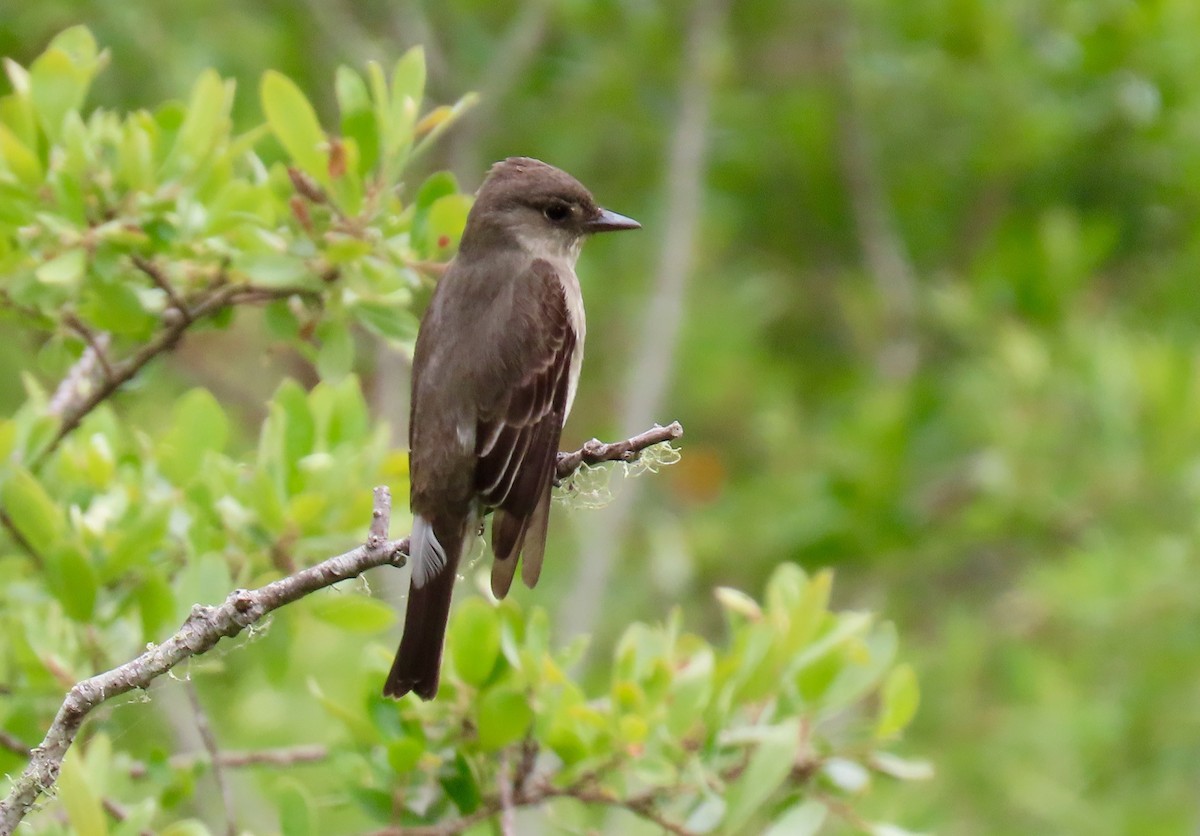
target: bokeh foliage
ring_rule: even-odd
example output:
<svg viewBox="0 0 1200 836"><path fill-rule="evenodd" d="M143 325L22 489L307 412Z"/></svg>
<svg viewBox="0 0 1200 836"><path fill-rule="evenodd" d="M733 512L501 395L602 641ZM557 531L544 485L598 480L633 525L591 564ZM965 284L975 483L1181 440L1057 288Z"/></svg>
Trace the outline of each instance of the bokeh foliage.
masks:
<svg viewBox="0 0 1200 836"><path fill-rule="evenodd" d="M687 427L688 456L647 493L618 594L608 594L595 658L602 667L622 627L670 599L684 601L689 627L716 636L721 616L706 602L714 582L758 590L780 560L838 567L840 597L897 621L923 686L924 706L906 740L939 767L927 786L878 787L866 804L882 816L938 832L1167 832L1196 828L1200 733L1194 718L1198 583L1197 532L1197 209L1200 11L1189 1L855 0L851 3L739 0L722 33L703 227L671 405ZM486 84L520 40L507 38L521 19L541 24L535 50L453 159L462 180L473 184L489 161L510 153L535 154L576 172L606 203L647 223L641 239L589 246L582 269L590 312L589 356L572 426L578 438L605 433L617 399L664 218L659 186L673 121L688 2L524 2L518 11L481 1L295 4L214 1L160 11L155 3L46 0L14 5L0 20L0 51L29 62L63 26L85 17L122 59L100 78L99 101L134 108L177 96L210 64L252 89L264 65L282 68L333 118L332 67L426 42L431 83L444 99ZM889 212L917 280L919 366L909 378L890 379L877 367L889 320L863 255L845 160L848 92L857 104ZM571 580L553 553L538 597L553 601ZM234 110L247 125L257 116L252 97L241 97ZM17 382L10 347L0 373Z"/></svg>
<svg viewBox="0 0 1200 836"><path fill-rule="evenodd" d="M20 772L19 742L37 743L71 683L119 664L173 632L195 605L220 602L231 589L259 585L361 540L370 516L369 485L387 481L403 494L407 460L371 413L356 373L356 342L410 348L416 319L409 308L455 248L470 200L444 172L406 189L402 177L471 100L421 113L426 67L423 51L411 48L386 73L378 63L334 73L340 131L327 133L305 93L285 74L267 70L258 88L263 122L238 131L233 122L236 84L206 69L185 101L129 112L86 105L89 84L110 59L84 26L58 34L28 66L5 62L12 90L0 100L0 309L25 346L22 401L0 425L3 635L0 652L4 770ZM34 832L194 834L237 822L254 832L323 833L426 824L483 833L508 804L569 829L814 833L828 817L858 823L855 806L870 784L923 777L929 766L889 751L918 708L917 676L898 656L895 629L866 612L830 610L831 576L784 563L770 577L761 603L732 587L717 590L728 624L720 643L684 630L682 608L626 628L593 686L573 674L587 641L553 641L546 610L468 597L457 610L447 641L447 677L438 702L390 701L378 695L390 655L395 609L362 589L330 589L291 606L229 649L198 659L139 698L101 709L68 757L54 795L29 820ZM211 388L144 381L147 366L196 331L229 329L254 305L273 343L297 353L318 381L308 389L289 377L264 398L259 427L240 426ZM215 767L213 746L266 762ZM127 402L151 404L166 393L169 409L137 413ZM213 781L234 787L229 801L212 797ZM320 747L314 757L293 759L298 744Z"/></svg>

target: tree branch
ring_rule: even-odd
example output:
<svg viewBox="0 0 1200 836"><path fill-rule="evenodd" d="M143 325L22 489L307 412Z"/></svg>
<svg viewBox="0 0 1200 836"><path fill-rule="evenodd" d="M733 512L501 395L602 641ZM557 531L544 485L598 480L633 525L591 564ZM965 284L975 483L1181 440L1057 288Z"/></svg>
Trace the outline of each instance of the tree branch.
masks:
<svg viewBox="0 0 1200 836"><path fill-rule="evenodd" d="M677 421L664 427L657 425L651 429L620 442L604 443L594 438L587 442L578 451L558 454L556 476L560 481L570 475L584 464L592 465L612 461L628 462L635 460L642 451L657 444L681 438L683 431L682 425Z"/></svg>
<svg viewBox="0 0 1200 836"><path fill-rule="evenodd" d="M219 756L219 748L206 712L201 704L195 682L189 679L185 689L194 714L196 727L205 750L208 754L211 764L212 776L218 792L225 818L225 825L227 836L236 836L238 831L232 790L226 778L223 766Z"/></svg>
<svg viewBox="0 0 1200 836"><path fill-rule="evenodd" d="M216 753L216 763L225 768L240 768L256 766L287 767L299 764L319 762L329 757L329 748L318 743L273 749L238 751L223 750ZM211 756L198 751L174 755L168 759L168 765L171 769L180 770L187 769L197 764L206 763L212 764ZM143 761L133 761L129 768L129 776L134 779L146 778L150 773L149 767ZM27 747L24 754L30 753Z"/></svg>
<svg viewBox="0 0 1200 836"><path fill-rule="evenodd" d="M694 836L693 832L658 811L657 804L658 794L653 791L626 798L625 799L585 778L567 787L557 787L545 781L539 782L525 791L508 797L500 796L487 798L474 812L460 818L434 825L420 826L391 827L373 831L367 836L455 836L498 815L502 816L517 808L537 806L557 798L570 798L584 803L622 808L658 826L665 832L678 836Z"/></svg>
<svg viewBox="0 0 1200 836"><path fill-rule="evenodd" d="M244 284L220 284L189 305L171 290L172 306L167 310L175 315L163 316L163 327L152 339L131 355L120 362L106 364L107 372L93 388L86 388L90 375L78 380L88 351L66 377L56 393L54 402L61 404L58 413L62 420L58 430L47 446L34 457L30 469L36 469L81 422L93 410L112 395L152 360L175 347L188 328L197 321L218 314L226 308L243 303L268 301L306 293L296 288L267 289ZM138 265L150 275L165 283L166 279L152 264L146 262Z"/></svg>
<svg viewBox="0 0 1200 836"><path fill-rule="evenodd" d="M220 606L195 605L180 630L161 644L153 646L132 661L78 683L70 689L43 741L31 751L30 763L14 781L7 797L0 804L0 836L11 836L37 800L55 784L65 756L88 714L108 699L145 687L185 660L206 653L224 637L234 637L275 610L326 587L356 577L367 570L384 565L403 566L407 560L408 538L389 540L391 501L389 488L376 487L369 536L363 545L255 590L234 590ZM560 454L558 474L565 477L582 462L618 461L662 441L664 432L677 439L683 432L677 423L613 444L590 443L577 452ZM19 741L5 740L21 747Z"/></svg>
<svg viewBox="0 0 1200 836"><path fill-rule="evenodd" d="M23 757L27 757L31 754L31 749L25 742L3 730L0 730L0 748Z"/></svg>

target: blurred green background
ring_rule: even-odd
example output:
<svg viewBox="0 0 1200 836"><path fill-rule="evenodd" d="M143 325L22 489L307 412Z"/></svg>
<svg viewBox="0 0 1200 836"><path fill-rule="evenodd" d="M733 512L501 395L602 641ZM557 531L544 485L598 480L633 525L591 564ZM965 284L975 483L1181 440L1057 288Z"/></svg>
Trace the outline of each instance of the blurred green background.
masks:
<svg viewBox="0 0 1200 836"><path fill-rule="evenodd" d="M1200 495L1200 225L1200 6L1186 0L827 2L587 2L301 2L6 1L0 17L0 53L27 64L61 28L84 22L113 56L90 101L127 109L182 97L205 66L239 81L241 118L256 119L254 90L267 67L296 78L331 124L334 66L395 57L417 42L427 48L431 95L443 102L477 89L485 100L423 164L451 168L472 188L492 161L514 153L539 157L576 173L605 205L642 220L643 233L590 244L581 264L590 321L586 372L564 444L640 431L651 420L685 424L684 460L659 477L627 481L605 511L557 510L544 583L521 597L560 610L564 630L597 632L595 660L629 620L655 620L678 600L708 634L720 630L713 585L758 589L779 561L837 568L840 606L869 608L895 621L922 683L923 707L902 748L936 763L931 783L875 787L880 816L937 833L1194 833L1200 824L1200 567L1196 506ZM248 329L186 345L170 362L182 381L153 380L136 408L169 410L169 392L192 381L212 386L264 339ZM404 431L406 360L379 354L366 374L376 413ZM249 437L280 367L241 363L241 376L215 390L244 412Z"/></svg>

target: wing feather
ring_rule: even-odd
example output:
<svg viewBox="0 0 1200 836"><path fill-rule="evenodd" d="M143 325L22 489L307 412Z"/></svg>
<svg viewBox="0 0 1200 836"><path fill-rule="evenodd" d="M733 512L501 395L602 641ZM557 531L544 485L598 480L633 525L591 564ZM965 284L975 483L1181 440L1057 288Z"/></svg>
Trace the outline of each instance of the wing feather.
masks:
<svg viewBox="0 0 1200 836"><path fill-rule="evenodd" d="M523 579L536 581L544 546L547 502L571 384L570 377L577 341L561 281L547 262L535 262L530 290L537 293L537 315L523 334L528 355L522 359L527 374L499 400L493 409L481 415L477 427L477 462L475 488L484 506L497 510L493 524L493 592L500 598L507 592L519 553L525 549ZM538 516L537 535L528 541L525 533L534 515Z"/></svg>

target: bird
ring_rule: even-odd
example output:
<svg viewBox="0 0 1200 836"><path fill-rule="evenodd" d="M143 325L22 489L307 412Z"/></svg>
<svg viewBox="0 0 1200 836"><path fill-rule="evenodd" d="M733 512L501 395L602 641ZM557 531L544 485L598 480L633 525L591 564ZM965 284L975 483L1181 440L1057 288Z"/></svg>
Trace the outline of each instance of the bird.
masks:
<svg viewBox="0 0 1200 836"><path fill-rule="evenodd" d="M592 234L641 228L637 221L600 207L586 187L565 171L530 157L511 157L492 165L476 194L456 254L439 281L420 324L414 350L409 430L411 535L409 551L411 574L402 639L382 692L397 699L410 692L427 701L437 695L445 634L459 562L491 513L492 593L498 600L506 597L520 561L522 581L531 588L537 583L542 566L559 441L574 400L583 357L585 322L583 299L575 268L583 242Z"/></svg>

